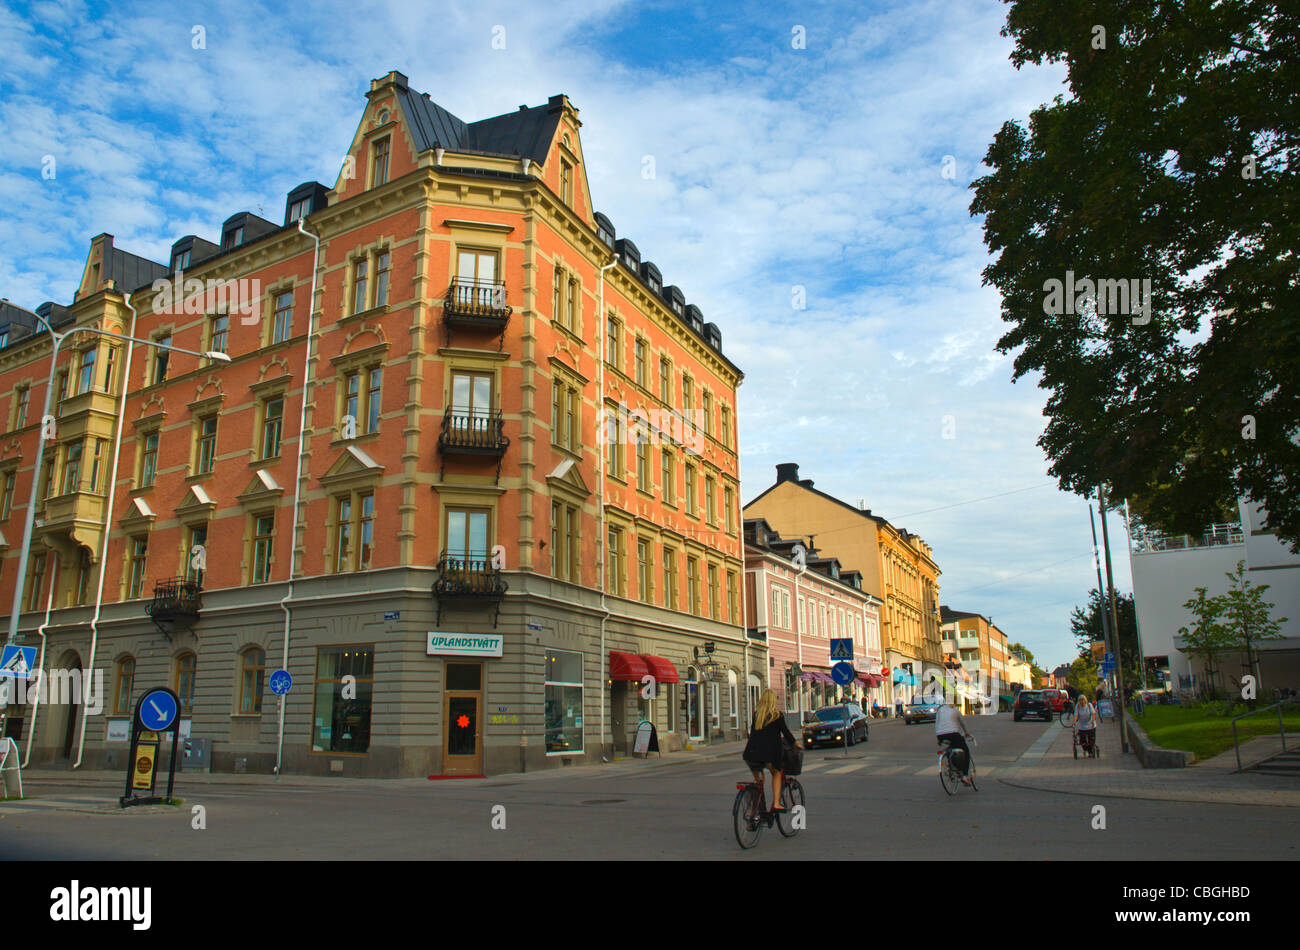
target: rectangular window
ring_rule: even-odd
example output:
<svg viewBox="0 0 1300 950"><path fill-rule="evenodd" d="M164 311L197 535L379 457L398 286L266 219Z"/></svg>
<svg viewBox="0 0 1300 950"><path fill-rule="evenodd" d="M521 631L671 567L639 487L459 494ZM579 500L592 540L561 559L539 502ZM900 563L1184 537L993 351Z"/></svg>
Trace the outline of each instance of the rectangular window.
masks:
<svg viewBox="0 0 1300 950"><path fill-rule="evenodd" d="M731 624L740 625L742 621L738 611L738 591L737 576L734 571L728 571L726 581L728 612L728 620Z"/></svg>
<svg viewBox="0 0 1300 950"><path fill-rule="evenodd" d="M676 567L676 551L665 545L663 549L663 583L665 606L674 610L678 609L678 597Z"/></svg>
<svg viewBox="0 0 1300 950"><path fill-rule="evenodd" d="M352 314L360 313L367 309L368 261L364 259L358 259L353 266L353 299Z"/></svg>
<svg viewBox="0 0 1300 950"><path fill-rule="evenodd" d="M196 474L207 474L213 472L216 450L217 426L217 416L213 415L200 419L198 425L197 466Z"/></svg>
<svg viewBox="0 0 1300 950"><path fill-rule="evenodd" d="M345 497L338 500L337 505L336 556L335 572L345 572L350 570L352 541L352 509L350 497Z"/></svg>
<svg viewBox="0 0 1300 950"><path fill-rule="evenodd" d="M371 718L373 694L373 646L318 647L314 687L312 749L316 752L352 753L359 754L368 752L371 733Z"/></svg>
<svg viewBox="0 0 1300 950"><path fill-rule="evenodd" d="M622 444L617 437L607 437L606 448L606 474L618 478L623 477L622 450Z"/></svg>
<svg viewBox="0 0 1300 950"><path fill-rule="evenodd" d="M702 409L704 433L709 436L713 435L712 418L712 395L706 390L702 395Z"/></svg>
<svg viewBox="0 0 1300 950"><path fill-rule="evenodd" d="M488 512L483 510L463 509L451 508L447 514L447 552L450 557L457 560L475 562L484 562L488 559L489 545L489 523Z"/></svg>
<svg viewBox="0 0 1300 950"><path fill-rule="evenodd" d="M568 284L568 295L566 303L566 326L572 331L577 332L578 325L577 318L577 310L580 300L579 282L574 278L570 278Z"/></svg>
<svg viewBox="0 0 1300 950"><path fill-rule="evenodd" d="M280 446L284 405L283 397L275 397L265 401L263 405L263 420L261 446L261 459L268 459L277 457L280 453Z"/></svg>
<svg viewBox="0 0 1300 950"><path fill-rule="evenodd" d="M39 497L43 500L49 499L52 495L55 482L55 469L56 453L52 450L44 455L42 464L43 476L42 487Z"/></svg>
<svg viewBox="0 0 1300 950"><path fill-rule="evenodd" d="M359 528L358 535L359 546L358 551L359 556L358 565L358 570L370 570L372 563L373 545L374 499L372 492L360 496Z"/></svg>
<svg viewBox="0 0 1300 950"><path fill-rule="evenodd" d="M288 223L292 224L301 219L306 217L310 212L311 198L305 198L295 202L290 206L288 218Z"/></svg>
<svg viewBox="0 0 1300 950"><path fill-rule="evenodd" d="M660 383L660 398L663 403L667 405L671 405L672 382L672 371L670 361L666 358L661 358L659 365Z"/></svg>
<svg viewBox="0 0 1300 950"><path fill-rule="evenodd" d="M74 442L67 447L67 454L64 469L64 477L62 489L62 494L69 494L80 490L80 474L83 446L82 442Z"/></svg>
<svg viewBox="0 0 1300 950"><path fill-rule="evenodd" d="M639 338L635 341L634 348L634 368L635 380L638 385L644 388L647 384L646 365L646 346L645 341Z"/></svg>
<svg viewBox="0 0 1300 950"><path fill-rule="evenodd" d="M151 384L157 384L165 380L167 376L170 351L172 340L170 334L157 339L155 343L152 370Z"/></svg>
<svg viewBox="0 0 1300 950"><path fill-rule="evenodd" d="M187 528L186 546L184 555L183 572L186 581L201 585L204 571L201 566L204 562L197 559L197 548L203 548L206 557L206 546L208 529L206 524Z"/></svg>
<svg viewBox="0 0 1300 950"><path fill-rule="evenodd" d="M268 582L271 578L274 530L274 515L260 515L255 518L255 531L253 547L253 558L251 582L255 584Z"/></svg>
<svg viewBox="0 0 1300 950"><path fill-rule="evenodd" d="M552 573L557 579L578 581L576 560L578 540L576 531L577 519L576 509L554 500L551 507L551 557Z"/></svg>
<svg viewBox="0 0 1300 950"><path fill-rule="evenodd" d="M0 502L0 520L8 520L10 516L12 508L12 504L16 486L16 473L11 471L4 476L4 481L3 498Z"/></svg>
<svg viewBox="0 0 1300 950"><path fill-rule="evenodd" d="M44 582L44 575L46 567L46 554L37 554L32 556L31 565L29 571L27 610L31 612L40 608L40 596Z"/></svg>
<svg viewBox="0 0 1300 950"><path fill-rule="evenodd" d="M378 254L376 258L375 289L375 307L385 306L388 302L391 257L389 252L385 251Z"/></svg>
<svg viewBox="0 0 1300 950"><path fill-rule="evenodd" d="M90 477L86 487L89 492L100 492L100 475L105 457L107 439L96 438L94 444Z"/></svg>
<svg viewBox="0 0 1300 950"><path fill-rule="evenodd" d="M698 560L693 557L687 557L687 582L690 613L697 615L700 613L700 597L698 567Z"/></svg>
<svg viewBox="0 0 1300 950"><path fill-rule="evenodd" d="M625 582L623 570L622 530L614 528L609 528L607 534L607 567L606 590L618 596L623 596L625 591Z"/></svg>
<svg viewBox="0 0 1300 950"><path fill-rule="evenodd" d="M335 571L340 572L370 569L373 547L374 499L372 492L356 496L343 496L336 501Z"/></svg>
<svg viewBox="0 0 1300 950"><path fill-rule="evenodd" d="M241 668L239 710L241 714L260 714L262 709L262 698L265 676L265 651L254 648L246 651L241 658Z"/></svg>
<svg viewBox="0 0 1300 950"><path fill-rule="evenodd" d="M115 370L118 348L114 346L109 346L106 352L105 369L103 379L103 392L110 393L114 392L115 386Z"/></svg>
<svg viewBox="0 0 1300 950"><path fill-rule="evenodd" d="M638 539L637 544L638 566L638 596L641 601L647 603L653 603L653 591L652 586L653 570L651 542L644 539Z"/></svg>
<svg viewBox="0 0 1300 950"><path fill-rule="evenodd" d="M351 417L354 423L360 423L360 372L352 372L345 375L344 416Z"/></svg>
<svg viewBox="0 0 1300 950"><path fill-rule="evenodd" d="M647 492L651 492L653 488L650 471L650 451L648 441L638 441L636 445L637 465L637 484L640 489Z"/></svg>
<svg viewBox="0 0 1300 950"><path fill-rule="evenodd" d="M735 533L735 512L734 491L730 486L724 488L724 515L726 531L730 534Z"/></svg>
<svg viewBox="0 0 1300 950"><path fill-rule="evenodd" d="M153 485L155 480L159 440L159 432L152 432L143 436L140 476L140 487L149 487Z"/></svg>
<svg viewBox="0 0 1300 950"><path fill-rule="evenodd" d="M730 420L730 409L726 406L720 407L721 439L723 445L729 448L731 447Z"/></svg>
<svg viewBox="0 0 1300 950"><path fill-rule="evenodd" d="M372 164L371 187L377 187L387 183L389 174L389 163L390 139L386 137L375 142L372 147Z"/></svg>
<svg viewBox="0 0 1300 950"><path fill-rule="evenodd" d="M143 589L145 576L148 547L147 537L134 537L131 542L131 552L128 590L127 595L128 599L139 598Z"/></svg>
<svg viewBox="0 0 1300 950"><path fill-rule="evenodd" d="M607 364L616 368L620 368L619 351L619 324L614 317L608 315L606 330L606 348L605 359Z"/></svg>
<svg viewBox="0 0 1300 950"><path fill-rule="evenodd" d="M583 658L581 653L557 650L546 650L544 667L545 713L545 748L547 753L581 753L583 749L584 696L583 689Z"/></svg>
<svg viewBox="0 0 1300 950"><path fill-rule="evenodd" d="M715 489L715 479L711 476L706 476L705 481L705 495L706 517L707 523L711 525L716 523Z"/></svg>
<svg viewBox="0 0 1300 950"><path fill-rule="evenodd" d="M87 594L93 569L89 553L83 546L78 559L78 565L77 584L75 598L75 605L85 605L87 601Z"/></svg>
<svg viewBox="0 0 1300 950"><path fill-rule="evenodd" d="M720 619L720 593L718 567L710 563L707 567L708 601L709 605L709 616L716 620Z"/></svg>
<svg viewBox="0 0 1300 950"><path fill-rule="evenodd" d="M554 271L553 302L553 320L557 323L562 321L562 290L564 279L563 271L557 266Z"/></svg>
<svg viewBox="0 0 1300 950"><path fill-rule="evenodd" d="M581 583L581 577L579 565L580 544L579 529L579 510L571 506L566 506L565 517L565 550L567 575L572 582Z"/></svg>
<svg viewBox="0 0 1300 950"><path fill-rule="evenodd" d="M687 514L692 517L696 517L695 476L695 467L689 464L684 467L684 509Z"/></svg>
<svg viewBox="0 0 1300 950"><path fill-rule="evenodd" d="M577 389L570 388L568 392L567 405L566 433L570 451L581 452L582 446L580 395Z"/></svg>
<svg viewBox="0 0 1300 950"><path fill-rule="evenodd" d="M23 387L18 392L17 408L15 422L15 428L20 428L26 425L30 398L30 387Z"/></svg>
<svg viewBox="0 0 1300 950"><path fill-rule="evenodd" d="M229 316L224 314L219 314L211 317L208 351L226 353L228 344Z"/></svg>
<svg viewBox="0 0 1300 950"><path fill-rule="evenodd" d="M96 377L95 372L95 364L97 351L94 347L81 352L81 361L77 392L79 394L91 391L94 386Z"/></svg>
<svg viewBox="0 0 1300 950"><path fill-rule="evenodd" d="M568 161L561 159L560 166L560 197L565 204L572 204L572 179L573 175L572 166Z"/></svg>
<svg viewBox="0 0 1300 950"><path fill-rule="evenodd" d="M273 319L273 327L272 344L283 342L291 337L292 323L293 291L286 291L275 296Z"/></svg>
<svg viewBox="0 0 1300 950"><path fill-rule="evenodd" d="M175 690L180 701L180 713L185 714L192 714L194 694L194 686L196 666L196 656L191 652L179 657L177 662Z"/></svg>
<svg viewBox="0 0 1300 950"><path fill-rule="evenodd" d="M564 398L564 387L557 379L553 379L552 387L551 427L553 444L562 445L564 441L562 435L562 424L564 412L563 406Z"/></svg>
<svg viewBox="0 0 1300 950"><path fill-rule="evenodd" d="M670 450L663 450L661 457L661 472L663 499L664 503L670 505L675 504L674 458Z"/></svg>
<svg viewBox="0 0 1300 950"><path fill-rule="evenodd" d="M381 367L373 367L367 371L366 420L365 432L370 433L378 432L379 427L380 413L382 401L381 394L383 371Z"/></svg>
<svg viewBox="0 0 1300 950"><path fill-rule="evenodd" d="M689 377L683 376L682 385L682 412L684 417L689 421L694 405L694 397L693 382Z"/></svg>

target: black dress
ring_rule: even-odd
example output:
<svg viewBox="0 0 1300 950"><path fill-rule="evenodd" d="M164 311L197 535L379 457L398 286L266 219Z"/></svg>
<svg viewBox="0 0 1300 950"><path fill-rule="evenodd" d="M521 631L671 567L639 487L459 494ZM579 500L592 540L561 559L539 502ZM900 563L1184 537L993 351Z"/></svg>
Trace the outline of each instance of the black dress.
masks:
<svg viewBox="0 0 1300 950"><path fill-rule="evenodd" d="M786 725L783 715L778 717L760 729L756 727L756 719L751 722L751 732L743 756L745 761L756 765L769 766L778 771L783 770L783 763L785 743L793 746L796 740Z"/></svg>

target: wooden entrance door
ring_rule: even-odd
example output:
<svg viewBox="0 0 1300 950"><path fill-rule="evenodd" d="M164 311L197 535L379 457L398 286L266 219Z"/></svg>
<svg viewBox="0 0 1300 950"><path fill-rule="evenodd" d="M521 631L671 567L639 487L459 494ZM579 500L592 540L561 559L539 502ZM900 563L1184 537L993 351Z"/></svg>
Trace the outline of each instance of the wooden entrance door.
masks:
<svg viewBox="0 0 1300 950"><path fill-rule="evenodd" d="M445 665L443 715L443 775L483 775L482 734L482 662L447 661Z"/></svg>

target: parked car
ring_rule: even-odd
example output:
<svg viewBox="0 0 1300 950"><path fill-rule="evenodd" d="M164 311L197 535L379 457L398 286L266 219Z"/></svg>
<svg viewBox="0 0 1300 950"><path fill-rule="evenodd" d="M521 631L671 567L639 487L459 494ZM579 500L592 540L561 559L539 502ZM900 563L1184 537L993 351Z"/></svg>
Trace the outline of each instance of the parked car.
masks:
<svg viewBox="0 0 1300 950"><path fill-rule="evenodd" d="M905 709L904 718L907 725L919 722L934 722L938 710L944 704L940 701L919 701L909 704Z"/></svg>
<svg viewBox="0 0 1300 950"><path fill-rule="evenodd" d="M823 743L852 745L856 741L867 742L869 735L869 720L858 705L853 702L820 708L813 713L813 717L803 724L803 742L808 748Z"/></svg>
<svg viewBox="0 0 1300 950"><path fill-rule="evenodd" d="M1054 717L1051 701L1045 694L1049 690L1021 690L1017 695L1012 709L1013 715L1013 720L1017 722L1028 716L1039 717L1046 720L1050 720Z"/></svg>
<svg viewBox="0 0 1300 950"><path fill-rule="evenodd" d="M1065 708L1066 703L1070 701L1068 694L1063 689L1048 688L1041 690L1053 713L1057 713L1061 711Z"/></svg>

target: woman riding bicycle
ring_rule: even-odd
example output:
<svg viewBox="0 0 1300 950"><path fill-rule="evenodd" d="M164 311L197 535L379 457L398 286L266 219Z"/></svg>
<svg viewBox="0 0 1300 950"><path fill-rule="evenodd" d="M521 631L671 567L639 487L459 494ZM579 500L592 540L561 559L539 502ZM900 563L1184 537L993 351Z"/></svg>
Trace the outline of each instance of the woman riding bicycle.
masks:
<svg viewBox="0 0 1300 950"><path fill-rule="evenodd" d="M798 749L798 744L788 728L780 711L777 697L773 690L767 688L760 697L743 757L753 773L755 782L762 783L764 767L772 772L772 795L770 799L773 811L786 811L781 805L781 789L783 778L785 742Z"/></svg>
<svg viewBox="0 0 1300 950"><path fill-rule="evenodd" d="M970 784L968 772L971 761L970 752L965 740L969 735L963 718L956 708L952 696L947 696L942 707L935 712L935 730L937 742L941 745L945 742L949 743L952 750L961 749L964 753L964 764L961 781L966 785Z"/></svg>

